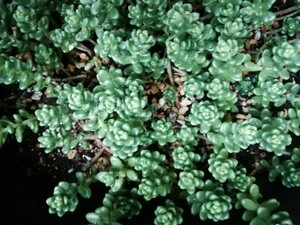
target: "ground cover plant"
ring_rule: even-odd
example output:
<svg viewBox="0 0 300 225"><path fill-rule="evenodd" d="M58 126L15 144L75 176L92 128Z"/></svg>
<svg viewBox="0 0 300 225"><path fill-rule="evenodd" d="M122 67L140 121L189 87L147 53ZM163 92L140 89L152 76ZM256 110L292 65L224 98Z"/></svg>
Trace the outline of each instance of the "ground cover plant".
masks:
<svg viewBox="0 0 300 225"><path fill-rule="evenodd" d="M200 220L211 220L216 223L230 218L231 210L243 210L242 219L252 225L293 225L289 213L279 208L280 202L274 198L264 200L255 178L257 171L268 170L270 182L280 178L287 188L300 187L300 149L293 142L300 134L299 70L300 62L300 1L252 0L219 0L188 1L144 0L131 1L115 0L101 0L26 1L14 0L0 3L0 83L14 93L17 111L13 115L7 114L0 119L0 147L12 134L20 144L27 134L32 132L39 150L49 154L59 153L71 160L85 154L85 161L75 172L74 179L60 181L46 201L49 207L49 213L61 216L69 212L74 212L79 202L78 197L91 198L91 186L96 182L103 183L109 190L103 196L102 205L86 215L87 223L100 225L118 225L123 218L131 219L143 210L143 204L159 198L164 200L154 211L154 225L175 225L183 223L184 210L178 202L184 200L189 206L189 212ZM1 103L7 106L8 100L4 98Z"/></svg>

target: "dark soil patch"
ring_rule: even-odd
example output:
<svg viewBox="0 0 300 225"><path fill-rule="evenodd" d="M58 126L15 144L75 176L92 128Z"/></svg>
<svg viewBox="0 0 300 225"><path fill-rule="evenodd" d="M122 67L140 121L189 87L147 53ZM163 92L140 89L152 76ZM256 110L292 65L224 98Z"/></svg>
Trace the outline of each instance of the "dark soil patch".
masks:
<svg viewBox="0 0 300 225"><path fill-rule="evenodd" d="M86 213L91 212L102 205L102 199L107 190L105 186L99 182L92 185L93 192L91 199L87 199L79 198L80 202L75 212L66 214L60 218L56 215L52 215L48 213L48 207L45 201L48 197L52 196L53 189L62 178L68 179L72 179L72 175L66 172L75 165L70 164L70 160L66 161L62 158L51 162L52 169L39 163L37 159L41 156L35 152L31 152L25 149L20 153L21 146L12 141L5 144L0 152L0 164L1 174L0 184L2 196L1 201L1 217L2 221L8 221L12 225L52 225L56 224L73 225L82 225L88 223L85 218ZM281 202L280 210L284 210L289 212L295 224L300 224L300 211L299 204L300 194L299 189L295 188L290 189L283 186L280 181L272 183L268 182L267 173L263 172L257 174L257 182L263 194L263 199L275 198ZM143 206L141 214L129 221L125 220L123 225L148 225L153 224L155 207L164 203L160 198L153 201L147 202ZM218 224L222 225L233 224L247 225L248 223L241 221L241 211L232 210L230 219L222 222L215 223L211 221L199 221L198 217L189 215L189 208L186 203L182 202L181 206L186 208L185 219L183 225L188 225L198 224L209 225Z"/></svg>

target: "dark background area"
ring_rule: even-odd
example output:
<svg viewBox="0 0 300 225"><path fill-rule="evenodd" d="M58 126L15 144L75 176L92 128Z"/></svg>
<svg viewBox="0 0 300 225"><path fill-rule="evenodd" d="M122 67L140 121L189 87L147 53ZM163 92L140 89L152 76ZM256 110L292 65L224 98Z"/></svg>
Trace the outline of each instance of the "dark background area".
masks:
<svg viewBox="0 0 300 225"><path fill-rule="evenodd" d="M59 218L56 214L50 215L48 212L48 206L45 201L48 197L52 196L53 190L57 184L50 174L34 171L30 168L25 167L28 163L25 153L19 153L17 147L12 144L5 144L0 150L0 163L1 177L0 182L1 192L1 221L8 221L8 224L15 225L36 225L41 224L45 225L64 224L66 225L71 224L75 225L83 224L87 224L85 220L84 213L80 211L72 214L68 213L63 217Z"/></svg>
<svg viewBox="0 0 300 225"><path fill-rule="evenodd" d="M95 184L92 186L93 192L91 199L85 199L81 198L78 206L75 212L71 213L67 213L61 218L54 214L52 215L48 213L48 206L45 202L48 197L52 196L53 189L57 184L57 180L50 175L42 171L32 171L34 164L29 164L26 152L20 153L20 146L12 142L4 145L0 150L0 168L1 172L0 187L1 199L0 203L1 207L1 219L11 225L71 225L83 225L88 224L85 218L85 214L89 212L93 212L96 208L102 205L102 199L106 191L102 184ZM277 198L281 203L280 210L285 210L289 212L295 225L300 225L300 193L299 188L293 188L289 189L283 186L280 181L273 183L269 183L267 177L267 173L262 173L256 178L264 198ZM183 225L191 225L195 224L212 225L216 224L220 225L233 224L245 225L249 223L241 222L241 212L234 210L231 211L231 216L230 220L215 223L211 221L201 221L195 216L189 216L189 210L184 214L188 215L185 219ZM155 207L159 203L155 201L151 201L146 205L144 205L140 216L135 217L130 221L125 222L122 224L141 225L153 224Z"/></svg>

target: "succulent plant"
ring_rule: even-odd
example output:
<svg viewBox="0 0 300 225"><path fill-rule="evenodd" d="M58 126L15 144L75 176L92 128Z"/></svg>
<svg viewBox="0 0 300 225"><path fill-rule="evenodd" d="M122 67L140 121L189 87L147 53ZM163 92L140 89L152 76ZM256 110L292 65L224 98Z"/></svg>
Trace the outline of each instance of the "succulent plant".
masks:
<svg viewBox="0 0 300 225"><path fill-rule="evenodd" d="M230 84L225 81L221 81L220 79L216 78L214 78L210 83L206 85L206 88L208 92L206 96L216 101L217 106L221 109L219 110L228 110L232 108L234 108L235 103L237 102L237 98L235 93L230 90L229 85Z"/></svg>
<svg viewBox="0 0 300 225"><path fill-rule="evenodd" d="M288 120L288 127L290 131L294 133L294 134L298 136L300 133L298 132L300 132L298 124L299 122L299 111L298 106L299 108L298 104L294 104L296 105L292 108L289 108L288 111L288 116L290 120Z"/></svg>
<svg viewBox="0 0 300 225"><path fill-rule="evenodd" d="M299 31L300 25L300 17L298 16L296 17L289 17L284 19L283 23L282 30L281 32L285 34L286 32L289 36L293 36Z"/></svg>
<svg viewBox="0 0 300 225"><path fill-rule="evenodd" d="M299 64L300 52L300 42L291 43L287 42L283 42L280 46L275 46L272 48L272 52L274 55L272 58L276 63L285 65L288 70L292 72L296 72L298 68Z"/></svg>
<svg viewBox="0 0 300 225"><path fill-rule="evenodd" d="M241 151L241 149L247 149L249 146L257 143L259 139L259 132L261 125L261 121L255 118L251 118L241 122L236 123L228 122L224 122L220 127L220 133L210 132L207 135L208 139L212 141L216 146L220 146L224 145L225 149L230 153L236 152L237 153Z"/></svg>
<svg viewBox="0 0 300 225"><path fill-rule="evenodd" d="M33 62L30 60L26 62L24 62L21 60L14 57L9 57L4 55L0 55L0 63L1 61L0 71L2 75L1 78L1 83L8 85L11 84L16 83L14 82L19 83L19 87L22 91L23 90L29 87L30 85L35 84L35 86L34 86L36 90L40 90L49 85L50 86L51 77L49 75L46 79L42 74L43 71L41 66L37 66L35 69Z"/></svg>
<svg viewBox="0 0 300 225"><path fill-rule="evenodd" d="M266 160L261 160L261 165L269 170L269 181L273 182L277 179L275 178L281 177L282 183L284 185L287 187L299 187L300 185L300 181L299 177L300 173L297 164L299 161L299 156L300 156L298 148L294 148L291 154L290 159L286 159L282 163L278 156L273 156L271 162L267 162Z"/></svg>
<svg viewBox="0 0 300 225"><path fill-rule="evenodd" d="M254 2L246 1L243 2L243 7L240 12L243 16L243 18L246 22L250 22L252 26L256 29L257 28L263 24L272 24L272 23L276 17L274 13L270 11L269 10L273 4L274 4L275 0L269 0L265 1L259 0Z"/></svg>
<svg viewBox="0 0 300 225"><path fill-rule="evenodd" d="M152 74L153 78L156 79L160 79L163 74L168 61L167 60L166 58L160 58L159 54L158 53L154 53L151 57L151 59L150 61L145 63L145 71L148 73Z"/></svg>
<svg viewBox="0 0 300 225"><path fill-rule="evenodd" d="M300 185L300 169L298 168L288 168L288 170L282 173L283 179L282 178L283 185L287 186L288 187L299 187Z"/></svg>
<svg viewBox="0 0 300 225"><path fill-rule="evenodd" d="M235 178L236 174L235 172L238 162L237 160L233 158L229 158L229 156L227 150L223 149L222 149L217 152L218 153L213 153L211 154L209 160L208 158L209 167L208 169L211 173L214 178L220 182L223 183L228 179L232 180Z"/></svg>
<svg viewBox="0 0 300 225"><path fill-rule="evenodd" d="M293 223L288 212L282 211L275 213L271 216L270 223L271 225L282 224L293 225Z"/></svg>
<svg viewBox="0 0 300 225"><path fill-rule="evenodd" d="M143 178L138 186L138 190L137 193L145 198L145 200L149 201L151 199L155 198L160 195L161 196L165 196L170 193L171 189L169 184L171 181L175 176L175 174L171 173L173 174L162 174L161 176L157 175L152 176L154 177L148 178Z"/></svg>
<svg viewBox="0 0 300 225"><path fill-rule="evenodd" d="M209 219L215 221L215 222L228 219L229 217L229 212L232 208L231 199L228 195L225 195L224 189L220 187L216 187L210 180L207 180L204 185L203 190L197 192L187 197L187 201L192 205L191 211L193 215L199 214L200 220L205 220Z"/></svg>
<svg viewBox="0 0 300 225"><path fill-rule="evenodd" d="M245 168L240 168L242 169L237 170L235 174L235 178L233 179L229 179L228 186L235 189L239 190L241 192L245 192L249 186L252 182L253 181L253 177L248 176Z"/></svg>
<svg viewBox="0 0 300 225"><path fill-rule="evenodd" d="M231 97L228 96L232 94L233 94L229 89L229 83L228 83L217 78L215 78L208 84L207 84L206 88L208 92L207 95L210 98L214 100L221 99L219 100L224 100Z"/></svg>
<svg viewBox="0 0 300 225"><path fill-rule="evenodd" d="M289 224L293 224L289 218L289 214L286 211L274 212L279 206L279 202L275 199L269 199L265 201L260 203L258 200L261 196L258 186L252 183L248 188L247 193L238 193L237 196L238 202L237 200L236 208L240 208L242 207L247 210L243 213L243 221L250 221L250 224L273 224L277 222L280 224L284 223Z"/></svg>
<svg viewBox="0 0 300 225"><path fill-rule="evenodd" d="M120 108L121 104L121 99L113 95L109 95L103 94L104 95L100 95L98 99L99 105L98 106L100 111L105 111L109 113L111 113L115 111Z"/></svg>
<svg viewBox="0 0 300 225"><path fill-rule="evenodd" d="M171 33L180 36L187 32L192 27L192 23L198 20L199 18L199 14L195 12L192 12L192 5L190 4L184 4L181 2L177 2L179 3L175 3L172 7L167 13L166 19L164 23L166 24L170 32Z"/></svg>
<svg viewBox="0 0 300 225"><path fill-rule="evenodd" d="M222 61L227 61L235 57L238 53L238 44L236 40L229 39L227 40L219 39L216 47L216 51L213 54L214 59L216 59Z"/></svg>
<svg viewBox="0 0 300 225"><path fill-rule="evenodd" d="M116 120L110 128L103 142L106 146L110 147L112 151L114 154L122 159L124 159L132 156L138 149L139 143L140 145L140 140L139 135L143 133L143 131L141 127L131 123L120 121L122 120Z"/></svg>
<svg viewBox="0 0 300 225"><path fill-rule="evenodd" d="M124 88L125 80L127 80L123 77L123 73L121 70L114 67L110 67L107 71L107 69L100 69L97 73L97 79L100 85L100 86L95 87L94 92L98 92L105 91L114 95L117 97L120 97L124 95Z"/></svg>
<svg viewBox="0 0 300 225"><path fill-rule="evenodd" d="M103 199L103 206L98 208L93 212L86 214L86 218L89 223L97 225L98 224L102 224L121 225L116 221L123 218L131 218L135 215L138 215L142 207L141 203L136 199L136 193L132 191L128 192L123 191L119 194L113 193L106 193Z"/></svg>
<svg viewBox="0 0 300 225"><path fill-rule="evenodd" d="M183 125L180 129L176 134L176 138L184 147L185 145L192 146L196 146L198 143L197 135L198 129L195 127L190 127L186 125Z"/></svg>
<svg viewBox="0 0 300 225"><path fill-rule="evenodd" d="M171 87L167 89L164 92L164 98L166 101L168 106L171 107L174 105L177 95L175 89Z"/></svg>
<svg viewBox="0 0 300 225"><path fill-rule="evenodd" d="M133 166L136 171L141 171L143 176L143 177L147 177L154 173L162 173L163 169L161 165L159 164L163 163L166 157L158 152L159 151L154 151L152 152L148 150L144 149L141 152L139 157L132 157L128 159L128 163L132 168Z"/></svg>
<svg viewBox="0 0 300 225"><path fill-rule="evenodd" d="M179 173L179 179L178 186L182 189L187 191L189 195L190 194L194 194L196 190L201 188L204 186L204 182L202 181L203 175L204 177L204 172L199 170L193 169L187 169Z"/></svg>
<svg viewBox="0 0 300 225"><path fill-rule="evenodd" d="M200 155L193 152L189 147L185 146L181 147L182 146L175 148L172 154L174 162L174 168L179 169L189 168L193 168L194 164L194 162L200 161L201 157Z"/></svg>
<svg viewBox="0 0 300 225"><path fill-rule="evenodd" d="M169 40L166 44L167 49L168 57L179 69L194 73L198 73L204 68L208 66L209 62L206 58L205 56L206 55L201 52L199 52L197 44L191 40L189 40L183 41L178 38L174 38L174 40L170 41Z"/></svg>
<svg viewBox="0 0 300 225"><path fill-rule="evenodd" d="M238 11L240 8L242 1L240 0L232 0L219 2L214 0L204 0L204 2L203 3L207 12L212 13L218 18L222 18L223 20L223 16L226 17L233 18L238 16Z"/></svg>
<svg viewBox="0 0 300 225"><path fill-rule="evenodd" d="M130 19L130 24L138 26L144 25L144 26L155 29L161 28L165 25L163 25L163 20L165 16L167 6L167 2L163 0L157 0L153 2L153 1L146 0L146 1L139 2L138 1L136 5L129 5L128 10L129 12L128 16Z"/></svg>
<svg viewBox="0 0 300 225"><path fill-rule="evenodd" d="M10 120L5 116L3 116L0 120L0 129L1 127L0 136L0 147L4 144L9 133L10 134L15 134L16 140L20 144L23 140L23 135L26 128L27 127L28 127L35 133L37 133L39 128L38 122L36 118L24 109L20 109L19 108L18 113L14 114L13 115L14 122Z"/></svg>
<svg viewBox="0 0 300 225"><path fill-rule="evenodd" d="M204 97L204 93L206 84L204 81L209 75L209 73L205 72L202 74L188 75L184 78L185 80L184 85L185 95L190 98L191 98L195 97L200 99Z"/></svg>
<svg viewBox="0 0 300 225"><path fill-rule="evenodd" d="M254 87L255 88L257 81L257 76L247 76L242 79L242 80L235 84L235 87L239 94L243 96L247 95L253 92Z"/></svg>
<svg viewBox="0 0 300 225"><path fill-rule="evenodd" d="M280 106L285 103L286 99L285 94L286 90L282 82L279 81L275 79L263 82L259 82L257 87L252 91L255 95L252 99L253 102L256 103L263 105L264 107L268 106L270 102L274 102L275 106L279 107Z"/></svg>
<svg viewBox="0 0 300 225"><path fill-rule="evenodd" d="M75 183L70 183L62 181L54 188L53 196L48 198L46 201L49 206L49 213L53 214L55 213L60 217L64 215L67 211L73 212L76 208L78 204L78 199L76 195L77 193L77 187Z"/></svg>
<svg viewBox="0 0 300 225"><path fill-rule="evenodd" d="M174 225L181 224L183 221L182 215L183 213L183 209L180 208L175 205L170 199L166 200L165 206L158 206L155 211L156 219L155 217L154 224L157 225Z"/></svg>
<svg viewBox="0 0 300 225"><path fill-rule="evenodd" d="M40 45L35 46L35 60L37 64L44 65L48 69L58 68L61 67L61 64L59 59L57 55L52 48L50 48L47 46L43 44L38 44Z"/></svg>
<svg viewBox="0 0 300 225"><path fill-rule="evenodd" d="M138 180L138 176L136 172L130 168L126 167L118 157L112 156L110 159L111 167L110 165L109 171L102 171L97 174L96 177L99 181L104 183L107 186L111 187L111 192L116 192L122 189L122 187L125 182L125 178L132 181L136 181Z"/></svg>
<svg viewBox="0 0 300 225"><path fill-rule="evenodd" d="M57 28L57 29L51 31L49 34L50 39L52 40L54 45L59 48L61 48L64 53L70 52L73 49L78 46L78 42L75 39L75 34L69 33L61 29Z"/></svg>
<svg viewBox="0 0 300 225"><path fill-rule="evenodd" d="M174 132L172 128L172 123L163 119L159 119L161 120L153 121L151 125L154 130L152 134L151 133L151 138L152 138L158 141L159 145L163 146L169 142L174 142L176 139Z"/></svg>
<svg viewBox="0 0 300 225"><path fill-rule="evenodd" d="M212 103L208 101L204 101L202 102L193 104L191 110L191 114L185 119L189 122L194 126L200 125L200 130L202 133L206 133L210 130L216 129L220 126L221 122L220 120L223 116L225 114L221 111L219 111L215 104Z"/></svg>
<svg viewBox="0 0 300 225"><path fill-rule="evenodd" d="M242 79L243 63L249 61L249 54L244 54L239 52L240 47L238 42L234 39L230 39L224 40L221 38L219 38L216 48L212 55L214 60L213 59L211 66L209 67L209 71L213 76L217 77L221 80L227 81L239 81ZM232 65L236 65L233 68Z"/></svg>
<svg viewBox="0 0 300 225"><path fill-rule="evenodd" d="M144 108L147 104L147 98L142 98L136 95L134 96L126 96L122 105L122 112L119 112L119 114L124 114L124 119L135 117L140 118L144 120L149 120L149 117L150 119L152 113L148 110L144 110Z"/></svg>
<svg viewBox="0 0 300 225"><path fill-rule="evenodd" d="M262 122L262 128L259 132L259 139L261 140L260 145L263 149L269 152L273 152L278 156L282 155L286 147L287 146L291 144L292 139L290 135L288 134L287 125L286 121L280 118L277 118L273 119L266 117Z"/></svg>
<svg viewBox="0 0 300 225"><path fill-rule="evenodd" d="M121 32L111 31L110 31L99 29L97 29L96 32L98 38L97 40L97 44L94 49L95 52L99 55L104 58L110 57L114 58L114 56L118 56L120 53L119 46L122 41L122 38L119 33Z"/></svg>
<svg viewBox="0 0 300 225"><path fill-rule="evenodd" d="M41 40L45 34L48 30L49 23L49 19L47 16L39 17L35 8L31 8L27 6L25 6L19 5L13 15L13 17L15 20L17 25L20 29L20 31L24 34L27 39L32 38L36 39L37 40Z"/></svg>
<svg viewBox="0 0 300 225"><path fill-rule="evenodd" d="M241 18L236 18L235 20L231 21L226 21L224 25L224 30L223 28L221 34L227 38L231 38L240 39L245 38L249 36L249 32L246 27L246 25ZM235 7L237 7L236 5Z"/></svg>

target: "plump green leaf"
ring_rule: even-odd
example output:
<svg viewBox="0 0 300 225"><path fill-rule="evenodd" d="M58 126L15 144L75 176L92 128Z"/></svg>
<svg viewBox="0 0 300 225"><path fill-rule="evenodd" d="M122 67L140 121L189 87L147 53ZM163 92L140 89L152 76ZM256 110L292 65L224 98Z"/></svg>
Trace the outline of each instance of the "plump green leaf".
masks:
<svg viewBox="0 0 300 225"><path fill-rule="evenodd" d="M246 62L244 65L247 70L252 72L253 71L258 71L262 70L262 67L256 65L255 63L251 62Z"/></svg>
<svg viewBox="0 0 300 225"><path fill-rule="evenodd" d="M30 114L25 110L23 109L21 109L18 111L20 115L26 118L30 118Z"/></svg>
<svg viewBox="0 0 300 225"><path fill-rule="evenodd" d="M279 165L280 162L278 157L277 156L273 156L275 157L272 157L272 165L275 166Z"/></svg>
<svg viewBox="0 0 300 225"><path fill-rule="evenodd" d="M111 20L117 20L119 17L120 16L118 10L116 8L112 8L108 13L108 19Z"/></svg>
<svg viewBox="0 0 300 225"><path fill-rule="evenodd" d="M35 133L37 133L39 128L37 121L33 120L28 120L26 125Z"/></svg>
<svg viewBox="0 0 300 225"><path fill-rule="evenodd" d="M21 115L17 114L14 114L13 117L15 120L15 122L19 124L20 123L22 123L22 119Z"/></svg>
<svg viewBox="0 0 300 225"><path fill-rule="evenodd" d="M198 214L200 210L201 205L199 204L193 204L191 208L191 214L194 215Z"/></svg>
<svg viewBox="0 0 300 225"><path fill-rule="evenodd" d="M138 176L136 172L134 170L128 169L126 171L126 175L128 178L129 179L132 181L137 181L138 180Z"/></svg>
<svg viewBox="0 0 300 225"><path fill-rule="evenodd" d="M249 210L245 211L244 212L242 216L242 219L245 221L250 221L254 216L255 218L256 212L254 211L247 211Z"/></svg>
<svg viewBox="0 0 300 225"><path fill-rule="evenodd" d="M115 192L119 191L122 187L124 183L124 178L120 178L118 179L117 179L111 189L114 193Z"/></svg>
<svg viewBox="0 0 300 225"><path fill-rule="evenodd" d="M295 109L293 108L289 108L288 111L288 116L291 118L296 118L297 114Z"/></svg>
<svg viewBox="0 0 300 225"><path fill-rule="evenodd" d="M262 167L269 168L271 166L269 162L265 160L260 160L260 164Z"/></svg>
<svg viewBox="0 0 300 225"><path fill-rule="evenodd" d="M80 172L77 172L76 175L76 177L79 183L82 183L80 184L84 183L85 179L85 177L84 173Z"/></svg>
<svg viewBox="0 0 300 225"><path fill-rule="evenodd" d="M90 212L91 213L87 213L86 216L87 221L92 224L98 224L100 220L100 216L96 213Z"/></svg>
<svg viewBox="0 0 300 225"><path fill-rule="evenodd" d="M112 203L112 199L110 198L105 197L103 200L103 205L108 208L112 207L113 201Z"/></svg>
<svg viewBox="0 0 300 225"><path fill-rule="evenodd" d="M19 144L20 143L23 141L23 134L25 127L22 125L20 125L16 127L15 134L16 140Z"/></svg>
<svg viewBox="0 0 300 225"><path fill-rule="evenodd" d="M165 185L161 185L157 188L157 193L158 191L159 195L163 196L166 196L167 192L166 186Z"/></svg>
<svg viewBox="0 0 300 225"><path fill-rule="evenodd" d="M271 170L269 173L269 180L270 182L274 182L277 177L279 174L280 173L276 170Z"/></svg>
<svg viewBox="0 0 300 225"><path fill-rule="evenodd" d="M5 129L0 132L4 132L2 133L8 132L9 134L13 134L15 130L15 124L10 122L8 122Z"/></svg>
<svg viewBox="0 0 300 225"><path fill-rule="evenodd" d="M258 186L256 184L252 184L249 191L252 198L253 199L257 199L261 196Z"/></svg>
<svg viewBox="0 0 300 225"><path fill-rule="evenodd" d="M87 186L83 185L79 185L81 186L78 186L78 191L80 195L84 198L90 198L91 196L91 189Z"/></svg>
<svg viewBox="0 0 300 225"><path fill-rule="evenodd" d="M258 217L255 217L250 223L250 225L267 225L266 221L263 220Z"/></svg>
<svg viewBox="0 0 300 225"><path fill-rule="evenodd" d="M258 217L259 217L264 220L268 220L271 216L269 210L264 207L260 207L262 206L258 207L257 212Z"/></svg>
<svg viewBox="0 0 300 225"><path fill-rule="evenodd" d="M270 199L260 204L262 205L259 206L267 208L269 212L271 212L275 210L275 209L279 207L280 204L276 199L272 198L274 199Z"/></svg>
<svg viewBox="0 0 300 225"><path fill-rule="evenodd" d="M0 147L4 144L7 136L7 133L5 133L1 131L0 134Z"/></svg>
<svg viewBox="0 0 300 225"><path fill-rule="evenodd" d="M116 168L123 168L123 163L122 162L118 157L112 156L110 159L111 165Z"/></svg>
<svg viewBox="0 0 300 225"><path fill-rule="evenodd" d="M246 198L244 199L242 199L241 202L242 206L246 209L251 211L255 211L257 209L258 205L257 203L250 199Z"/></svg>

